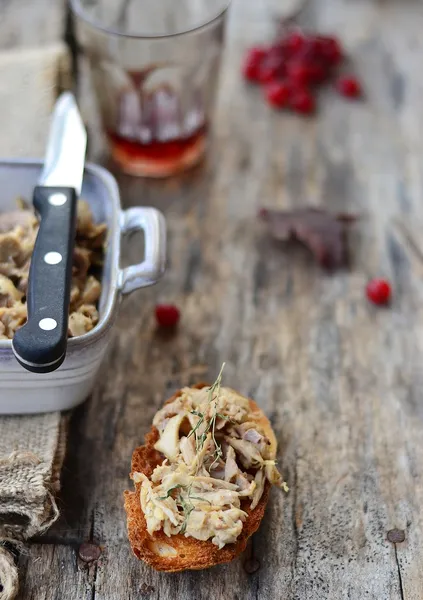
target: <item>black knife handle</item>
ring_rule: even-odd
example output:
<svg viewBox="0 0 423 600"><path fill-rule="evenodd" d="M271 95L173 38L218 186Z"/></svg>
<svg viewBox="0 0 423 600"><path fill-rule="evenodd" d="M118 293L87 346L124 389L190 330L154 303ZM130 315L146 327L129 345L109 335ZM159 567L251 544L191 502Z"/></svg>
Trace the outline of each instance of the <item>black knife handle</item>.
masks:
<svg viewBox="0 0 423 600"><path fill-rule="evenodd" d="M53 371L61 365L65 357L66 352L74 242L75 241L77 198L75 190L71 188L37 186L34 190L33 204L40 216L40 225L31 260L27 296L28 322L15 333L12 343L16 358L27 370L39 373L45 373Z"/></svg>

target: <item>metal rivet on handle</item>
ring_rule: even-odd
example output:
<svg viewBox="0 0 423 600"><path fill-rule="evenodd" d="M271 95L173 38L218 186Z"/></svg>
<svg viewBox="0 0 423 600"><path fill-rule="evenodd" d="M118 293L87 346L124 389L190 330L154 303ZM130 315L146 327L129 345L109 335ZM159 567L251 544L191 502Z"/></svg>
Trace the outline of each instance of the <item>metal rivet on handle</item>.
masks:
<svg viewBox="0 0 423 600"><path fill-rule="evenodd" d="M50 331L56 328L57 326L57 322L55 319L51 318L45 318L41 320L40 319L39 326L40 328L46 331Z"/></svg>
<svg viewBox="0 0 423 600"><path fill-rule="evenodd" d="M62 193L55 193L50 196L48 200L49 203L54 206L61 206L65 204L67 200L67 199L66 195Z"/></svg>
<svg viewBox="0 0 423 600"><path fill-rule="evenodd" d="M62 260L62 256L60 253L56 252L49 252L44 256L44 260L47 264L52 265L54 265L59 264Z"/></svg>

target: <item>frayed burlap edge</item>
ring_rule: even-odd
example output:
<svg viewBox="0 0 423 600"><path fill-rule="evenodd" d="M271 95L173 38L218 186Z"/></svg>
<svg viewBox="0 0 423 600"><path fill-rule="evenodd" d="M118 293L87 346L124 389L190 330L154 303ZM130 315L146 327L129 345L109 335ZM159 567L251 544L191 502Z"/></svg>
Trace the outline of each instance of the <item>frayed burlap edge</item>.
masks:
<svg viewBox="0 0 423 600"><path fill-rule="evenodd" d="M19 588L18 570L16 565L14 556L9 551L6 546L0 544L0 600L14 600L18 594Z"/></svg>
<svg viewBox="0 0 423 600"><path fill-rule="evenodd" d="M16 558L18 553L24 546L24 541L36 534L42 534L59 518L59 510L54 496L60 491L60 474L66 451L67 433L70 415L61 415L58 425L55 452L51 465L51 469L47 469L44 474L46 479L43 481L44 497L38 493L33 501L28 501L30 496L23 502L12 501L8 506L11 511L8 523L7 520L7 512L3 514L3 522L0 526L0 600L14 600L18 594L19 586L19 579ZM43 462L37 455L29 451L14 451L8 457L0 459L0 467L9 467L13 470L17 468L28 477L28 486L31 487L31 475Z"/></svg>

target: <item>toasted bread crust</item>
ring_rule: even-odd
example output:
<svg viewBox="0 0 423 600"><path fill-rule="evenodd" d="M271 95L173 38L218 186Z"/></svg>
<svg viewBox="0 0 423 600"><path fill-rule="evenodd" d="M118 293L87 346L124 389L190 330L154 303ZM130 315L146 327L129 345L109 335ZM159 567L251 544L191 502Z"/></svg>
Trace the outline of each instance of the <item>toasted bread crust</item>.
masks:
<svg viewBox="0 0 423 600"><path fill-rule="evenodd" d="M244 502L242 508L248 515L240 535L235 543L225 545L221 550L210 541L202 541L179 534L169 537L162 531L155 532L152 536L148 533L144 516L140 503L140 493L141 483L135 483L135 492L124 492L125 509L127 514L128 537L133 551L136 557L146 562L158 571L173 572L203 569L222 563L229 562L245 550L249 537L257 530L264 515L271 485L266 481L264 492L258 504L254 510L249 509L249 502ZM132 458L132 474L138 472L150 477L155 468L163 462L163 456L153 448L159 437L156 427L152 427L145 437L145 444L135 449ZM257 419L270 441L272 448L276 454L276 440L269 421L254 402L250 400L251 410L260 412ZM181 389L166 402L172 402L183 393ZM201 389L208 384L201 383L194 387Z"/></svg>

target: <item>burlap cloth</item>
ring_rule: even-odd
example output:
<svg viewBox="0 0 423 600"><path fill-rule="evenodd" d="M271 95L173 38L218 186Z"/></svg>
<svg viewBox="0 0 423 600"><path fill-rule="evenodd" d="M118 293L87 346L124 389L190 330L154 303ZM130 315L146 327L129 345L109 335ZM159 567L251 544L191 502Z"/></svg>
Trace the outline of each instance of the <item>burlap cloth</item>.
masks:
<svg viewBox="0 0 423 600"><path fill-rule="evenodd" d="M67 418L58 412L43 415L23 416L0 416L0 600L11 600L16 597L18 590L18 576L15 550L27 539L46 530L57 519L59 512L54 498L59 489L59 477L65 451ZM61 44L38 49L7 52L0 53L0 155L4 157L42 157L44 153L50 114L59 90L69 87L70 76L69 59L66 48Z"/></svg>

